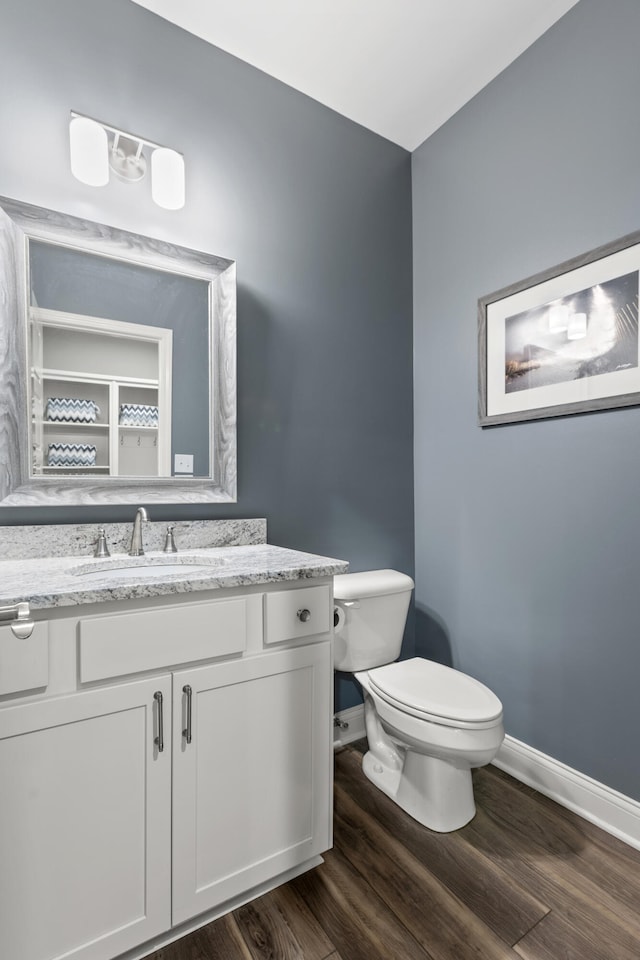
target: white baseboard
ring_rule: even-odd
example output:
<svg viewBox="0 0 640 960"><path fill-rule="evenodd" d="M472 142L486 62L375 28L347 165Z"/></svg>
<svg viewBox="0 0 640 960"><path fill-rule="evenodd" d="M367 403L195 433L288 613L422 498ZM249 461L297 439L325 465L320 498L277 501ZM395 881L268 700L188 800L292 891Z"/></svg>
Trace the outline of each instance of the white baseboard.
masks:
<svg viewBox="0 0 640 960"><path fill-rule="evenodd" d="M640 803L624 795L512 737L507 734L494 762L497 767L633 847L640 850ZM366 736L364 721L364 705L360 705L340 712L336 716L350 725L347 729L334 728L334 749Z"/></svg>
<svg viewBox="0 0 640 960"><path fill-rule="evenodd" d="M334 725L334 750L358 739L365 737L364 705L360 704L353 707L341 711L335 714L338 719L348 724L348 728L342 728Z"/></svg>
<svg viewBox="0 0 640 960"><path fill-rule="evenodd" d="M618 792L514 738L507 735L494 762L496 766L520 781L530 786L635 848L640 850L640 803Z"/></svg>

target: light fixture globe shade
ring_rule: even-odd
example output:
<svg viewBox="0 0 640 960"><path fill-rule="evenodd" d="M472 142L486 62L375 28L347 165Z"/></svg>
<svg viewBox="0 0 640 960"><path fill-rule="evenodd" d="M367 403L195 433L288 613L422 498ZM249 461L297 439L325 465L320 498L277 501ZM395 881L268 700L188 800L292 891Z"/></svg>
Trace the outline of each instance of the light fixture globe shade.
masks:
<svg viewBox="0 0 640 960"><path fill-rule="evenodd" d="M183 156L176 151L163 147L159 147L154 150L151 156L151 189L153 202L166 209L173 210L181 209L185 203L185 169Z"/></svg>
<svg viewBox="0 0 640 960"><path fill-rule="evenodd" d="M70 122L70 153L71 171L78 180L90 186L105 186L109 180L108 147L108 138L106 130L97 122L87 117L73 117Z"/></svg>

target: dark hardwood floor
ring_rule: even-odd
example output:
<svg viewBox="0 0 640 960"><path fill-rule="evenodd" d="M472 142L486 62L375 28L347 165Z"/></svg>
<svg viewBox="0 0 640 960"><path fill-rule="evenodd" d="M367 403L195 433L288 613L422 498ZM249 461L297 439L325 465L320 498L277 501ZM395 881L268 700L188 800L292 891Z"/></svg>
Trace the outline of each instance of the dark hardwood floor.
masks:
<svg viewBox="0 0 640 960"><path fill-rule="evenodd" d="M415 822L366 780L361 770L362 741L336 753L334 849L325 855L325 864L152 955L152 960L508 960L640 960L640 853L491 766L473 772L478 815L464 829L449 835L434 834Z"/></svg>

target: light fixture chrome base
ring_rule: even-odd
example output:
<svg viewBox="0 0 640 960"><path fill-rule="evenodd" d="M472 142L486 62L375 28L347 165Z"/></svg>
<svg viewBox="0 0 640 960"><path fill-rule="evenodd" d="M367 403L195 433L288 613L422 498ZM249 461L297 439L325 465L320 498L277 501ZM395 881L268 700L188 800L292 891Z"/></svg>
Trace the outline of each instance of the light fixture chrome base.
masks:
<svg viewBox="0 0 640 960"><path fill-rule="evenodd" d="M126 182L136 183L143 179L147 171L147 160L142 152L143 142L131 139L117 133L109 150L109 167L118 178Z"/></svg>

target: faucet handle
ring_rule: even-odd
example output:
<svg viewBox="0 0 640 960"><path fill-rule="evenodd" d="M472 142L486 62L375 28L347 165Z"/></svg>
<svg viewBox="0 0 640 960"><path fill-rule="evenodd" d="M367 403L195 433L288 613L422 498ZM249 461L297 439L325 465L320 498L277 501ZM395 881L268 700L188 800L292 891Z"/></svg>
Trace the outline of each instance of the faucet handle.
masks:
<svg viewBox="0 0 640 960"><path fill-rule="evenodd" d="M107 542L104 528L100 528L98 531L98 538L94 543L95 547L93 557L109 557L110 553Z"/></svg>
<svg viewBox="0 0 640 960"><path fill-rule="evenodd" d="M173 524L167 527L164 549L164 553L177 553L178 551L176 546L173 532L174 528Z"/></svg>

